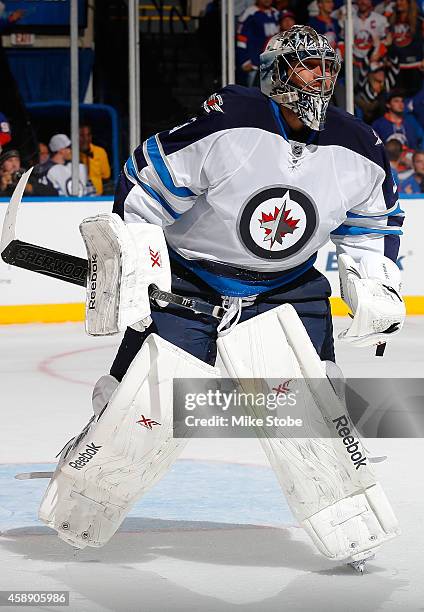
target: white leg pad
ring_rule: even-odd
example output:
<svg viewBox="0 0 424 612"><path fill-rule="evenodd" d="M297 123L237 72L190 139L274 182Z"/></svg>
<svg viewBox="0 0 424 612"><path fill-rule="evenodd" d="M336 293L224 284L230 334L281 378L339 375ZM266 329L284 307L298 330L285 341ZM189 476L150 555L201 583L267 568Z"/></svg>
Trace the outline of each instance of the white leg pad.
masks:
<svg viewBox="0 0 424 612"><path fill-rule="evenodd" d="M88 425L62 456L41 503L39 514L41 520L58 532L59 537L78 548L102 546L112 537L137 499L158 481L166 472L186 444L187 439L173 439L173 378L214 378L219 376L219 370L208 365L152 333L146 340L108 404L100 416L95 415Z"/></svg>
<svg viewBox="0 0 424 612"><path fill-rule="evenodd" d="M347 413L346 407L334 390L326 375L325 365L319 358L300 319L292 306L286 304L251 319L235 327L229 334L218 339L218 353L230 376L237 381L244 392L271 392L270 388L264 389L265 379L276 381L304 378L308 393L302 394L303 402L298 401L294 410L296 417L302 417L307 437L294 439L280 430L278 437L261 437L260 441L275 472L292 510L301 525L308 533L322 554L332 559L354 561L369 557L375 548L399 533L397 520L381 486L377 481L358 435ZM358 454L349 453L339 433L342 424L351 432ZM262 408L250 407L251 415L264 417Z"/></svg>

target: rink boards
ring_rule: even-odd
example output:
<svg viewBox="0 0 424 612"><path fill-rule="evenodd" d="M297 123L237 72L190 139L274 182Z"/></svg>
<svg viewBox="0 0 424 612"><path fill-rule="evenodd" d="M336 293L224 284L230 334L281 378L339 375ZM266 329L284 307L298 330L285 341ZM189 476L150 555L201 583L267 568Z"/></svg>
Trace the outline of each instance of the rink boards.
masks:
<svg viewBox="0 0 424 612"><path fill-rule="evenodd" d="M84 317L84 289L24 270L7 265L0 261L0 323L54 322L71 321L81 321ZM85 200L74 198L50 198L46 199L34 198L26 200L21 206L17 226L17 237L25 241L82 257L86 255L83 243L77 227L83 218L111 210L112 200L109 196ZM421 263L424 259L424 243L421 229L424 219L424 199L408 197L402 200L402 207L405 211L406 217L398 263L402 270L404 293L409 314L424 314L424 290ZM330 242L319 251L317 266L329 279L333 289L332 308L334 315L346 315L347 310L339 296L337 265L335 247ZM2 226L8 202L2 199L0 203L0 226Z"/></svg>

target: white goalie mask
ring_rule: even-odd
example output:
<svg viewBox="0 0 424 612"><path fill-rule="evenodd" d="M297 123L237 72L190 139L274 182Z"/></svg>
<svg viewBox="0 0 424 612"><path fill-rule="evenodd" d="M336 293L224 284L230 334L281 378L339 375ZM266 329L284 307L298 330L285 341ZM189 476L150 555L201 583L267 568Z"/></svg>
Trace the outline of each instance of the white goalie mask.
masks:
<svg viewBox="0 0 424 612"><path fill-rule="evenodd" d="M260 58L260 79L262 92L278 103L292 110L301 121L308 127L314 130L323 130L327 110L341 65L339 56L329 43L326 37L317 33L314 29L308 26L293 26L292 28L271 38Z"/></svg>

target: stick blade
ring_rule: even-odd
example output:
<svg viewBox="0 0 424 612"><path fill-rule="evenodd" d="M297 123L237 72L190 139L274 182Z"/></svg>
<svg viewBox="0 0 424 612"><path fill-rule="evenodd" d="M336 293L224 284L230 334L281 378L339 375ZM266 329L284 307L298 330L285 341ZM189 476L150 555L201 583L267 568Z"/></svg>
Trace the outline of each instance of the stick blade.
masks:
<svg viewBox="0 0 424 612"><path fill-rule="evenodd" d="M30 472L26 473L19 473L15 475L15 479L22 480L52 478L53 474L53 472Z"/></svg>
<svg viewBox="0 0 424 612"><path fill-rule="evenodd" d="M10 200L6 213L3 225L0 246L0 253L2 253L6 248L15 238L15 231L17 212L23 196L28 180L33 168L31 168L23 174L15 188Z"/></svg>

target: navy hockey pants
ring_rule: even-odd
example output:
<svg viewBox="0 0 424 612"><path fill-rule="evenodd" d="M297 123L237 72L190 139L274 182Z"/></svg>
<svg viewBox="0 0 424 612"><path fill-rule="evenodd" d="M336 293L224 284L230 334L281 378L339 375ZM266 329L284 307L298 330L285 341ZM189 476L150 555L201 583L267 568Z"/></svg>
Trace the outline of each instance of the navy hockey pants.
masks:
<svg viewBox="0 0 424 612"><path fill-rule="evenodd" d="M145 331L140 333L128 327L110 371L111 375L120 381L148 335L153 332L210 365L214 365L216 357L217 326L219 321L207 315L196 314L191 311L175 305L170 305L163 309L156 308L152 309L153 324ZM243 307L240 323L284 303L290 303L297 311L321 359L335 361L332 323L329 300L331 290L328 280L315 269L311 268L299 278L286 285L260 295L253 305ZM197 297L220 306L222 297L194 274L172 261L172 291L183 296Z"/></svg>

